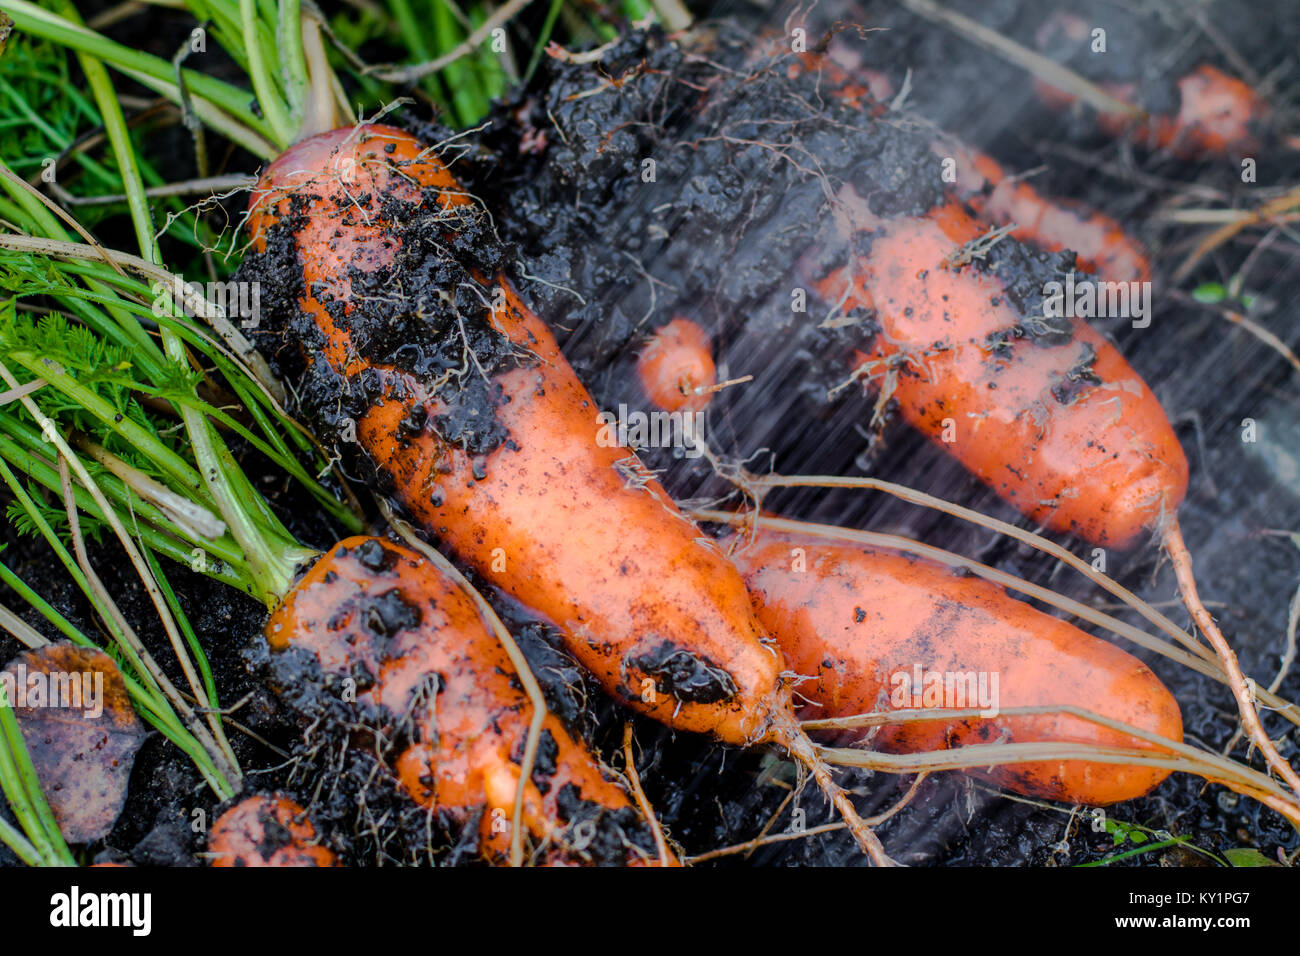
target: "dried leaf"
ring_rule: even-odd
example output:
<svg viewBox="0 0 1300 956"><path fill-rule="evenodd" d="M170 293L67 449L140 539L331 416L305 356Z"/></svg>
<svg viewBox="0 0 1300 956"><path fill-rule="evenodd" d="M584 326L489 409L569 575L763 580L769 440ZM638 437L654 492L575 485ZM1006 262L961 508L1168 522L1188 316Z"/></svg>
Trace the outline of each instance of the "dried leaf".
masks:
<svg viewBox="0 0 1300 956"><path fill-rule="evenodd" d="M66 840L71 843L91 842L108 834L124 806L131 767L146 733L132 708L121 673L110 657L101 651L61 641L18 655L0 674L0 682L15 713L44 794Z"/></svg>

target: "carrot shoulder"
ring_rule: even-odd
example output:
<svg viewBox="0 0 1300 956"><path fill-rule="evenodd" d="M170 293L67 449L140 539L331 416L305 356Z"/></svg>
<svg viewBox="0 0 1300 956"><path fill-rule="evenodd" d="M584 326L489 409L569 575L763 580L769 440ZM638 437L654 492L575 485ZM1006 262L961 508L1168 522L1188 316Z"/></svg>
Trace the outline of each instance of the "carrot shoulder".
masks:
<svg viewBox="0 0 1300 956"><path fill-rule="evenodd" d="M337 865L333 852L318 842L316 830L303 807L283 795L256 795L242 800L225 811L213 825L207 846L213 867L331 867Z"/></svg>

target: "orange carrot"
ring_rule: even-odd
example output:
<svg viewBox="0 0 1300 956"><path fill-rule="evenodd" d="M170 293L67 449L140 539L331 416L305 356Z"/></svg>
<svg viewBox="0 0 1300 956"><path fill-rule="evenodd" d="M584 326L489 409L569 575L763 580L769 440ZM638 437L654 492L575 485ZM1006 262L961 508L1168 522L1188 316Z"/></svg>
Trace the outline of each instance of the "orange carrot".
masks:
<svg viewBox="0 0 1300 956"><path fill-rule="evenodd" d="M511 846L510 828L532 708L505 649L484 624L466 592L415 551L380 538L354 537L337 544L302 578L267 624L266 632L273 651L301 648L314 654L324 672L340 677L368 673L374 682L356 694L357 702L383 708L397 724L407 719L415 727L412 745L395 761L399 781L414 800L463 823L477 817L481 855L492 863L505 861ZM524 793L522 823L541 845L546 862L642 863L655 857L653 837L631 798L580 742L576 741L553 714L544 717L541 746Z"/></svg>
<svg viewBox="0 0 1300 956"><path fill-rule="evenodd" d="M847 294L843 308L874 307L881 331L864 360L899 368L895 397L905 419L941 445L1009 503L1033 519L1099 544L1123 547L1176 510L1186 493L1187 465L1182 449L1155 395L1108 341L1080 319L1058 319L1043 327L1039 317L1022 315L998 276L950 262L960 248L982 234L979 225L951 205L926 216L874 224L869 255L857 261L855 276L838 269L819 284L824 299L837 303Z"/></svg>
<svg viewBox="0 0 1300 956"><path fill-rule="evenodd" d="M709 337L699 325L685 318L677 317L655 331L650 341L638 358L637 371L644 390L652 403L667 411L700 411L707 407L713 395L708 389L716 383L716 368L712 357Z"/></svg>
<svg viewBox="0 0 1300 956"><path fill-rule="evenodd" d="M358 302L351 292L356 276L390 268L400 250L393 210L453 239L470 203L446 168L410 135L390 127L371 125L314 136L289 150L263 173L248 219L257 250L267 251L270 233L279 222L304 283L297 305L325 338L321 356L348 389L367 394L367 404L355 424L356 439L411 515L486 578L562 629L568 650L620 701L673 727L709 733L736 744L780 743L807 766L878 863L887 859L794 720L781 657L754 618L741 577L626 449L599 446L595 404L562 355L548 327L522 303L504 278L472 277L481 301L494 303L489 322L512 345L517 360L475 372L467 339L465 367L489 380L493 421L475 423L501 439L475 454L435 423L447 409L434 381L363 355L350 334ZM468 337L464 315L457 310L461 337Z"/></svg>
<svg viewBox="0 0 1300 956"><path fill-rule="evenodd" d="M1156 750L1149 743L1070 715L1001 715L999 709L1044 705L1082 708L1181 743L1181 715L1174 697L1145 665L1122 650L1007 595L1001 588L978 577L964 577L934 562L893 551L835 544L814 536L761 531L752 544L733 537L733 560L744 572L759 618L780 643L792 668L813 679L799 686L805 720L914 708L967 708L989 710L988 716L881 726L870 742L875 749L897 753L931 751L978 743L1068 742ZM1168 775L1167 769L1074 761L1012 764L968 771L1023 795L1103 806L1144 795Z"/></svg>
<svg viewBox="0 0 1300 956"><path fill-rule="evenodd" d="M208 849L213 867L331 867L336 865L334 853L318 843L315 829L302 807L283 795L259 795L245 799L226 810L213 825L209 838Z"/></svg>
<svg viewBox="0 0 1300 956"><path fill-rule="evenodd" d="M1199 65L1176 82L1179 103L1176 111L1152 114L1136 120L1121 111L1102 111L1097 114L1098 126L1109 136L1131 135L1138 142L1153 148L1168 149L1183 158L1248 154L1258 149L1273 114L1269 105L1250 85L1209 64ZM1039 32L1038 45L1043 49L1060 37L1073 44L1086 42L1091 32L1090 24L1074 14L1058 13L1048 18ZM1034 80L1035 90L1042 101L1057 110L1072 107L1078 100L1076 95L1040 80ZM1099 82L1099 87L1119 101L1140 107L1136 82Z"/></svg>

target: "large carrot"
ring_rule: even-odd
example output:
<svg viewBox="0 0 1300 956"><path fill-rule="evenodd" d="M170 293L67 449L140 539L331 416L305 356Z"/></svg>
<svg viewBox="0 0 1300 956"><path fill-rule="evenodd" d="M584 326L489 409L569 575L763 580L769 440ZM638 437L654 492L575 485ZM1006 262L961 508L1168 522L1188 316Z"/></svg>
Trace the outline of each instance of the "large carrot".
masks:
<svg viewBox="0 0 1300 956"><path fill-rule="evenodd" d="M358 408L354 435L397 499L430 532L486 578L562 629L568 650L620 701L673 727L707 733L733 744L780 743L809 769L878 863L888 860L795 721L780 655L754 618L741 577L626 449L599 446L595 404L565 360L547 326L522 303L504 278L483 275L474 264L458 272L447 251L473 229L473 207L444 165L400 129L371 125L317 135L291 148L263 173L248 220L257 250L271 253L279 275L299 276L302 291L289 311L307 316L320 341L313 361ZM384 330L362 320L368 307L360 288L400 298L404 283L441 270L453 287L442 290L453 304L432 317L411 300L397 310L422 341L376 349ZM458 368L421 368L397 353L436 349L450 340L457 345ZM477 403L465 399L466 383L485 383ZM475 349L493 350L490 365Z"/></svg>
<svg viewBox="0 0 1300 956"><path fill-rule="evenodd" d="M881 328L865 361L899 369L893 394L905 419L932 438L1016 508L1055 529L1072 532L1098 543L1123 547L1178 507L1186 491L1187 465L1182 449L1156 397L1112 345L1083 321L1026 313L999 275L971 264L953 265L960 248L980 236L980 226L952 205L926 218L908 218L875 224L868 256L822 280L819 288L827 301L874 309Z"/></svg>
<svg viewBox="0 0 1300 956"><path fill-rule="evenodd" d="M911 754L977 743L1068 742L1154 750L1149 743L1067 714L1007 715L1000 711L1029 706L1077 707L1181 743L1181 715L1174 697L1145 665L1122 650L1007 595L1000 587L980 578L960 575L931 561L893 551L835 544L812 536L761 531L752 543L735 537L733 559L746 576L760 620L779 641L792 668L812 679L800 685L805 719L835 718L880 711L922 708L966 708L989 711L987 716L881 726L870 742L875 749ZM1157 767L1060 761L1006 765L970 771L1020 794L1091 805L1104 805L1142 796L1170 772Z"/></svg>
<svg viewBox="0 0 1300 956"><path fill-rule="evenodd" d="M413 799L462 823L477 818L481 854L493 863L506 860L511 846L511 816L520 780L532 709L515 669L497 637L486 628L476 607L460 586L411 549L380 538L358 537L339 542L299 581L265 627L274 651L298 649L312 653L323 672L338 678L366 676L355 700L391 715L391 726L410 725L412 742L394 764L400 782ZM522 824L541 844L546 862L642 863L657 856L651 832L628 794L554 715L545 715L538 756L524 790Z"/></svg>

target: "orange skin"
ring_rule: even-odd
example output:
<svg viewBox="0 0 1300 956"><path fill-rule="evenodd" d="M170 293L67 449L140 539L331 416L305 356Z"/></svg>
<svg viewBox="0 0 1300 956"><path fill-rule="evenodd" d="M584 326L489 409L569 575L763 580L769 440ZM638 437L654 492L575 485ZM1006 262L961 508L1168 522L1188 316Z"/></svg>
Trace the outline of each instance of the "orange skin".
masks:
<svg viewBox="0 0 1300 956"><path fill-rule="evenodd" d="M1118 137L1127 134L1152 148L1168 149L1184 159L1251 153L1261 145L1255 129L1269 123L1271 110L1266 100L1258 95L1250 85L1209 64L1202 64L1177 81L1180 103L1177 115L1159 114L1136 120L1120 111L1099 111L1097 117L1099 127L1110 136ZM1047 18L1039 32L1040 47L1046 45L1053 33L1059 31L1075 43L1085 42L1090 32L1090 25L1075 14L1057 13ZM1079 99L1075 94L1036 79L1033 86L1041 101L1053 109L1062 110L1072 107ZM1134 104L1137 92L1134 83L1104 82L1098 86L1120 102Z"/></svg>
<svg viewBox="0 0 1300 956"><path fill-rule="evenodd" d="M302 578L267 624L266 635L274 652L299 647L315 654L325 672L350 676L359 665L375 677L373 685L357 693L357 701L382 706L399 721L408 718L416 725L415 742L395 761L399 782L416 802L463 822L480 809L481 854L494 863L507 859L523 750L532 717L532 705L501 642L486 628L474 603L460 587L412 549L378 538L359 536L340 541ZM529 833L548 846L543 859L557 864L583 859L559 806L558 795L571 784L583 801L612 812L641 816L632 800L582 744L574 740L555 715L544 717L542 741L553 740L554 773L547 775L536 769L525 789L522 820ZM383 608L402 608L407 625L395 631L366 624ZM646 857L629 848L627 863L643 863Z"/></svg>
<svg viewBox="0 0 1300 956"><path fill-rule="evenodd" d="M1245 154L1259 149L1260 141L1252 127L1266 123L1270 112L1268 104L1247 83L1205 63L1177 81L1180 98L1179 112L1175 115L1161 114L1135 120L1121 112L1098 112L1097 124L1107 135L1118 137L1129 134L1138 142L1154 149L1168 149L1184 159ZM1035 80L1035 89L1044 103L1058 109L1071 106L1077 100L1072 94ZM1118 100L1131 103L1137 91L1133 83L1104 83L1100 87Z"/></svg>
<svg viewBox="0 0 1300 956"><path fill-rule="evenodd" d="M957 162L957 193L970 204L979 216L997 225L1017 224L1011 236L1053 252L1069 249L1075 253L1078 268L1111 281L1150 281L1150 263L1140 245L1128 235L1118 221L1081 203L1045 197L1027 181L1010 179L1001 165L987 155L973 149L946 141L933 144L937 155L954 157Z"/></svg>
<svg viewBox="0 0 1300 956"><path fill-rule="evenodd" d="M698 531L628 449L599 446L596 404L561 354L552 333L500 277L505 304L494 316L496 327L540 359L536 366L509 370L493 380L511 400L495 410L512 439L477 461L429 429L410 437L400 427L415 405L424 404L431 421L442 405L419 380L395 369L387 370L396 392L373 405L356 424L356 439L393 482L396 496L414 518L483 576L562 629L568 649L618 700L677 729L712 733L737 745L774 739L779 715L789 731L789 697L779 678L783 663L754 618L742 580L713 543ZM348 265L370 271L390 260L398 242L377 212L383 195L414 201L420 197L408 180L442 190L439 201L445 211L468 201L440 161L419 156L421 145L401 130L371 124L357 137L342 129L306 140L289 150L264 173L250 213L250 231L261 249L266 228L286 211L290 192L311 197L307 224L295 237L308 290L319 282L341 301L349 300ZM649 676L642 665L672 647L727 677L735 691L710 700L684 700L659 667ZM344 375L358 374L368 366L350 350L347 323L336 323L316 298L307 294L299 302L329 339L324 355ZM341 216L335 199L367 203L362 215ZM345 193L335 169L353 171Z"/></svg>
<svg viewBox="0 0 1300 956"><path fill-rule="evenodd" d="M839 63L829 54L817 53L801 53L792 59L787 69L787 76L794 80L805 72L816 71L825 76L832 88L832 94L851 108L868 111L872 116L879 116L889 111L885 101L892 97L894 92L893 84L888 75L880 71L863 67L856 67L851 70ZM771 52L783 51L784 41L783 37Z"/></svg>
<svg viewBox="0 0 1300 956"><path fill-rule="evenodd" d="M208 852L214 856L210 864L215 867L332 867L337 865L333 852L316 842L317 835L303 808L292 800L278 795L257 795L245 799L225 811L214 824L209 837Z"/></svg>
<svg viewBox="0 0 1300 956"><path fill-rule="evenodd" d="M924 219L901 219L878 225L869 256L859 261L855 277L838 269L818 285L824 300L838 302L849 280L853 283L844 308L875 307L882 330L865 359L900 365L894 396L905 419L941 446L1019 511L1055 530L1069 532L1100 545L1124 547L1177 508L1187 491L1187 459L1156 397L1111 344L1082 320L1072 320L1074 339L1065 345L1045 346L1026 338L1008 340L1009 354L1002 357L988 347L988 336L1014 328L1020 320L996 277L967 266L947 268L946 259L983 230L951 204ZM1097 355L1091 368L1102 384L1082 387L1063 405L1052 392L1083 359L1088 345ZM946 419L951 423L951 442L944 442Z"/></svg>
<svg viewBox="0 0 1300 956"><path fill-rule="evenodd" d="M800 717L818 719L915 707L911 686L894 675L913 675L916 664L924 671L986 674L987 689L997 674L997 695L988 697L1000 710L1022 706L1076 706L1180 742L1183 724L1176 700L1145 664L1116 647L1007 595L1003 589L977 577L961 577L940 564L898 552L835 544L818 537L760 532L757 541L732 555L746 576L759 617L777 638L793 669L814 679L799 685L798 693L809 700ZM1048 714L882 725L871 741L874 749L896 753L915 753L992 742L1070 742L1155 750L1150 743L1072 716ZM1105 805L1143 796L1170 773L1160 768L1074 761L1011 764L968 772L1023 795L1090 805ZM804 549L806 571L791 571L792 548ZM934 698L919 702L923 707L950 706L955 702ZM962 706L981 707L969 698Z"/></svg>
<svg viewBox="0 0 1300 956"><path fill-rule="evenodd" d="M708 388L716 383L716 368L712 357L710 339L701 327L688 319L678 317L656 330L649 343L638 358L637 369L639 378L649 400L659 408L668 411L700 411L706 408L712 397L711 393L695 393L696 388Z"/></svg>

